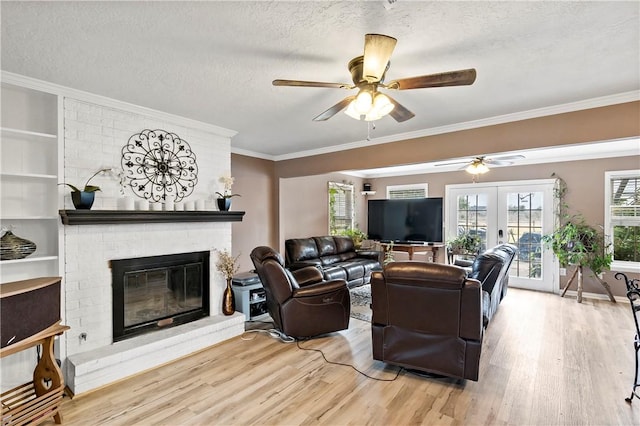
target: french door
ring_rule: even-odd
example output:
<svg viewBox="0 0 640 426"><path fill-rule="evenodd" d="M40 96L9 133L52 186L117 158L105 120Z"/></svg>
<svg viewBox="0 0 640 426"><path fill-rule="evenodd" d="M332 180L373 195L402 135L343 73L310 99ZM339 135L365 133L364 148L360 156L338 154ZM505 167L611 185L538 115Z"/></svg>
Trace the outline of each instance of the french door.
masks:
<svg viewBox="0 0 640 426"><path fill-rule="evenodd" d="M509 243L515 245L518 249L509 271L509 286L550 292L557 291L558 287L557 265L551 251L544 249L541 239L542 235L551 233L553 229L553 180L534 180L502 183L480 183L464 185L447 185L446 190L446 230L447 240L466 232L478 236L482 243L482 248L492 247L500 243Z"/></svg>

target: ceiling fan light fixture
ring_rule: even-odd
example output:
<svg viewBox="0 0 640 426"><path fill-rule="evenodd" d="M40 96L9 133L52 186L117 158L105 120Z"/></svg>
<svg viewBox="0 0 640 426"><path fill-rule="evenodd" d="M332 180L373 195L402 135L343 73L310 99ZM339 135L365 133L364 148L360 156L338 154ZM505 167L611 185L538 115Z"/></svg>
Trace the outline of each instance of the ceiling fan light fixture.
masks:
<svg viewBox="0 0 640 426"><path fill-rule="evenodd" d="M365 89L361 89L356 98L351 104L354 105L355 111L361 115L365 115L371 110L373 103L373 97L370 91Z"/></svg>
<svg viewBox="0 0 640 426"><path fill-rule="evenodd" d="M378 34L365 34L365 45L363 71L363 79L369 82L377 82L383 79L389 60L397 42L395 38L389 36Z"/></svg>
<svg viewBox="0 0 640 426"><path fill-rule="evenodd" d="M344 113L350 117L357 120L361 120L361 114L356 110L355 103L356 103L355 98L348 106Z"/></svg>
<svg viewBox="0 0 640 426"><path fill-rule="evenodd" d="M382 117L390 113L394 108L394 104L390 101L388 97L382 93L377 93L374 99L373 108L378 114Z"/></svg>
<svg viewBox="0 0 640 426"><path fill-rule="evenodd" d="M469 173L473 175L484 174L488 172L489 168L481 161L474 161L468 166L467 166L465 170Z"/></svg>

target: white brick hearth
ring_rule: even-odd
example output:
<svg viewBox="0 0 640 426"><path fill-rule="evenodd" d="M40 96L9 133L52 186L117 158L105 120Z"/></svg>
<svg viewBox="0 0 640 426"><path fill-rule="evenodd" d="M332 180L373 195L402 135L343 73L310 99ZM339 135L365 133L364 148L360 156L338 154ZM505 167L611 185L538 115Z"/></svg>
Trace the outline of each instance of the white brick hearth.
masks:
<svg viewBox="0 0 640 426"><path fill-rule="evenodd" d="M72 329L62 337L64 368L67 383L75 394L82 393L199 350L205 347L238 335L244 331L244 317L239 314L227 317L221 314L222 294L225 284L224 278L215 269L216 254L211 251L210 317L113 344L112 325L111 260L219 249L231 250L231 222L208 222L186 223L170 223L64 226L64 322ZM96 170L107 167L120 167L121 150L131 136L145 129L162 129L176 134L189 143L196 156L198 167L198 182L194 191L185 201L206 200L212 210L212 194L220 190L218 178L230 171L230 138L216 133L213 125L209 131L206 125L190 126L188 120L150 113L146 115L137 110L130 112L124 103L122 109L66 98L64 102L64 181L80 187ZM97 195L93 210L115 210L120 196L118 181L107 176L99 176L91 182L103 188ZM66 209L73 209L68 192L64 189Z"/></svg>

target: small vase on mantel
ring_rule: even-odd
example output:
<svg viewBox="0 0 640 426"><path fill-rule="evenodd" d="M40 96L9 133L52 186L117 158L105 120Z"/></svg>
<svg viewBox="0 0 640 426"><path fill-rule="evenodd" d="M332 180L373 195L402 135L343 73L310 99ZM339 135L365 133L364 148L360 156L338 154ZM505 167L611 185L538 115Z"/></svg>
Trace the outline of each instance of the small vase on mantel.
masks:
<svg viewBox="0 0 640 426"><path fill-rule="evenodd" d="M227 277L227 284L223 294L223 302L222 311L224 315L232 315L235 311L235 304L233 291L231 287L232 279Z"/></svg>

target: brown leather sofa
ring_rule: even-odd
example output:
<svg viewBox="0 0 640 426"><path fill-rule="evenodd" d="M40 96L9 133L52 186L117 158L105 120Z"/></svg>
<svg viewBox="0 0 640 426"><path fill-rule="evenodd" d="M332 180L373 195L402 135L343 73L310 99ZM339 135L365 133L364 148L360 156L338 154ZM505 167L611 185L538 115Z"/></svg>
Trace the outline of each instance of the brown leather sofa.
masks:
<svg viewBox="0 0 640 426"><path fill-rule="evenodd" d="M291 271L310 266L314 266L321 270L325 279L330 280L341 279L347 281L349 288L369 283L372 271L381 270L383 253L379 251L356 251L353 241L349 236L317 236L308 238L286 239L285 246L286 267Z"/></svg>
<svg viewBox="0 0 640 426"><path fill-rule="evenodd" d="M341 330L348 328L350 315L350 295L345 280L339 280L325 281L320 271L315 267L301 268L295 271L286 270L281 254L269 247L261 246L253 249L250 256L265 290L267 307L277 329L281 330L286 335L297 338L306 338Z"/></svg>
<svg viewBox="0 0 640 426"><path fill-rule="evenodd" d="M483 252L477 256L472 265L468 276L479 281L483 290L482 294L483 302L483 323L485 328L497 310L499 304L507 293L509 277L508 271L517 251L517 247L510 244L500 244Z"/></svg>
<svg viewBox="0 0 640 426"><path fill-rule="evenodd" d="M386 266L383 272L373 272L371 280L372 308L372 340L373 358L388 363L436 374L477 381L483 334L482 300L480 283L476 280L468 278L465 270L458 266L418 262L394 262Z"/></svg>

